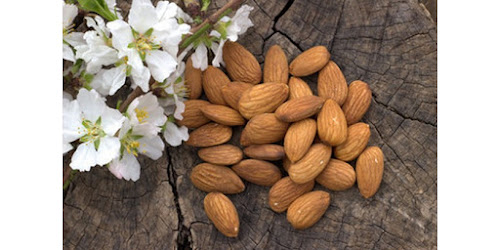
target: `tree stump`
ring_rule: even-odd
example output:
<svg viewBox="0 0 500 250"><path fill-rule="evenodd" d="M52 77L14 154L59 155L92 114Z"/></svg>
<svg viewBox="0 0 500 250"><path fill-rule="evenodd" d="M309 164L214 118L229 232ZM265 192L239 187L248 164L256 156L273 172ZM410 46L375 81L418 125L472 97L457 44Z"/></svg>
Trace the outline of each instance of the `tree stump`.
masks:
<svg viewBox="0 0 500 250"><path fill-rule="evenodd" d="M89 172L77 174L64 199L64 249L369 249L435 249L437 242L437 116L437 66L437 49L436 26L425 9L415 0L360 0L356 1L336 0L324 1L288 0L253 0L245 3L255 7L251 17L255 25L239 41L253 53L262 64L266 50L272 45L281 44L290 61L301 52L315 45L325 45L349 82L359 79L369 84L373 91L372 105L362 121L370 124L372 135L368 144L380 146L385 155L385 171L379 191L371 199L363 199L356 187L342 192L332 192L332 201L323 218L311 228L302 231L294 230L286 219L286 213L276 214L267 205L268 188L247 183L244 193L229 196L237 208L241 223L239 236L234 239L225 237L217 231L205 214L203 208L204 193L191 184L189 176L192 167L201 162L196 153L196 149L185 145L175 148L168 148L159 161L140 158L142 168L141 177L136 183L118 180L104 168L96 167ZM317 76L304 78L316 92ZM236 129L231 143L237 144L241 130ZM127 13L130 3L119 1L119 6ZM220 7L227 1L214 1L214 8ZM324 190L317 183L315 189Z"/></svg>

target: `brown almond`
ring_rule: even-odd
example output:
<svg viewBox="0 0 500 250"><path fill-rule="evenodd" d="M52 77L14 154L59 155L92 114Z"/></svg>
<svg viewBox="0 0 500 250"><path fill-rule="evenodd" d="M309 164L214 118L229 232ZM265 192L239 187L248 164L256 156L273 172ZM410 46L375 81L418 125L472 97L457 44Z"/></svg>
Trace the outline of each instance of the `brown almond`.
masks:
<svg viewBox="0 0 500 250"><path fill-rule="evenodd" d="M367 111L370 105L372 96L372 92L367 84L361 81L357 80L357 81L352 82L349 86L348 94L346 100L343 105L342 108L344 112L348 126L349 125L353 124L361 120L361 119Z"/></svg>
<svg viewBox="0 0 500 250"><path fill-rule="evenodd" d="M191 57L189 57L186 63L185 72L185 79L184 83L187 87L189 90L189 99L197 99L201 96L202 90L202 71L193 67Z"/></svg>
<svg viewBox="0 0 500 250"><path fill-rule="evenodd" d="M330 60L325 67L320 70L318 77L318 83L317 87L318 91L318 96L326 98L330 98L336 101L341 107L345 101L347 97L348 92L348 88L347 83L344 76L342 72L336 63Z"/></svg>
<svg viewBox="0 0 500 250"><path fill-rule="evenodd" d="M356 172L358 187L361 194L364 198L368 198L372 196L376 193L379 188L380 184L382 180L384 167L384 158L383 153L379 147L373 146L369 147L363 151L357 160L356 165Z"/></svg>
<svg viewBox="0 0 500 250"><path fill-rule="evenodd" d="M266 54L264 64L264 82L272 82L283 83L288 84L288 61L286 56L282 48L278 45L274 45L269 48Z"/></svg>
<svg viewBox="0 0 500 250"><path fill-rule="evenodd" d="M288 101L284 103L276 109L275 113L277 118L285 122L294 122L299 121L312 116L319 112L324 103L325 99L320 97L314 96L306 96L304 97L296 98Z"/></svg>
<svg viewBox="0 0 500 250"><path fill-rule="evenodd" d="M246 159L233 166L232 169L237 175L246 180L257 185L266 186L271 186L279 180L281 179L281 172L278 167L273 164L269 162L260 160L252 159Z"/></svg>
<svg viewBox="0 0 500 250"><path fill-rule="evenodd" d="M220 165L230 165L235 164L241 161L243 157L243 154L240 148L236 146L228 144L220 145L211 147L203 148L198 151L198 156L203 160L210 163Z"/></svg>
<svg viewBox="0 0 500 250"><path fill-rule="evenodd" d="M253 54L251 53L239 43L235 42L226 41L223 48L223 59L225 63L226 69L229 75L233 81L237 81L250 83L255 84L260 83L262 78L262 73L260 65Z"/></svg>
<svg viewBox="0 0 500 250"><path fill-rule="evenodd" d="M268 113L273 112L288 98L288 85L281 83L265 83L263 84L259 84L245 91L242 95L239 101L238 110L246 119L250 119L256 115L264 113Z"/></svg>
<svg viewBox="0 0 500 250"><path fill-rule="evenodd" d="M348 189L353 186L356 180L356 174L352 166L349 164L340 160L335 159L331 159L321 174L316 177L316 181L323 186L331 190L336 191L340 191Z"/></svg>
<svg viewBox="0 0 500 250"><path fill-rule="evenodd" d="M198 147L206 147L218 145L222 144L230 140L232 134L232 130L229 126L222 125L215 123L208 123L198 128L190 133L188 141L184 142L188 145Z"/></svg>
<svg viewBox="0 0 500 250"><path fill-rule="evenodd" d="M238 111L223 105L210 104L200 108L204 116L213 121L220 124L230 126L237 126L245 124L245 119L240 115Z"/></svg>
<svg viewBox="0 0 500 250"><path fill-rule="evenodd" d="M327 143L332 146L341 145L347 138L347 126L346 119L342 110L338 104L332 99L327 99L324 104L321 111L319 113L317 118L318 134L320 138L323 142Z"/></svg>
<svg viewBox="0 0 500 250"><path fill-rule="evenodd" d="M281 160L284 156L285 154L283 146L274 144L265 144L261 145L252 145L247 147L243 150L244 154L251 158L262 160L267 160L272 161Z"/></svg>
<svg viewBox="0 0 500 250"><path fill-rule="evenodd" d="M230 81L228 77L219 69L210 65L209 65L203 73L203 82L202 80L203 89L209 101L214 104L226 105L225 101L222 94L222 88L227 85Z"/></svg>
<svg viewBox="0 0 500 250"><path fill-rule="evenodd" d="M314 225L323 215L326 211L330 203L330 194L326 192L322 191L312 191L301 196L296 199L288 208L287 215L287 219L295 229L305 229L310 227Z"/></svg>
<svg viewBox="0 0 500 250"><path fill-rule="evenodd" d="M177 121L177 124L181 126L185 126L189 128L197 128L211 121L208 118L204 116L200 109L202 107L208 105L210 105L210 103L204 100L186 100L185 102L184 100L185 108L183 114L182 112L183 119Z"/></svg>
<svg viewBox="0 0 500 250"><path fill-rule="evenodd" d="M284 177L272 186L269 192L268 203L272 210L276 212L280 213L286 210L292 202L302 195L312 190L314 186L314 180L303 184L297 184L292 181L289 177Z"/></svg>
<svg viewBox="0 0 500 250"><path fill-rule="evenodd" d="M234 171L227 167L223 166L216 165L208 163L201 163L193 168L190 177L191 181L195 187L203 191L207 192L211 192L215 191L220 192L227 194L234 194L242 192L244 190L245 186L240 178Z"/></svg>
<svg viewBox="0 0 500 250"><path fill-rule="evenodd" d="M294 182L299 184L308 182L315 179L324 169L328 163L331 157L331 146L322 143L318 143L311 146L307 153L297 162L292 164L288 170L289 176Z"/></svg>
<svg viewBox="0 0 500 250"><path fill-rule="evenodd" d="M239 101L242 95L245 91L253 86L252 84L240 82L231 82L222 88L222 90L223 98L229 106L236 110L238 110L239 106L238 108Z"/></svg>
<svg viewBox="0 0 500 250"><path fill-rule="evenodd" d="M217 192L211 192L205 197L204 202L204 209L207 216L214 224L218 231L224 235L228 237L237 237L239 232L239 219L237 211L234 205L228 197L221 193Z"/></svg>
<svg viewBox="0 0 500 250"><path fill-rule="evenodd" d="M288 84L289 86L289 100L291 100L300 97L308 96L312 96L313 94L312 90L311 89L307 83L301 79L297 77L291 77Z"/></svg>
<svg viewBox="0 0 500 250"><path fill-rule="evenodd" d="M345 142L337 146L334 150L334 154L336 158L345 161L349 161L353 160L360 155L367 145L371 134L369 125L365 123L359 122L348 127L347 138Z"/></svg>
<svg viewBox="0 0 500 250"><path fill-rule="evenodd" d="M325 46L315 46L303 52L299 55L290 63L289 72L294 76L305 76L310 75L322 69L328 62L330 58L330 54Z"/></svg>
<svg viewBox="0 0 500 250"><path fill-rule="evenodd" d="M287 173L289 169L292 164L291 160L287 157L286 156L283 160L283 168Z"/></svg>
<svg viewBox="0 0 500 250"><path fill-rule="evenodd" d="M263 113L256 116L249 120L242 132L240 139L240 143L242 146L246 146L254 144L265 144L277 142L283 139L288 128L288 123L280 121L276 117L274 113Z"/></svg>
<svg viewBox="0 0 500 250"><path fill-rule="evenodd" d="M316 121L310 118L292 123L286 133L284 140L284 146L285 152L288 158L291 162L295 162L301 159L306 153L312 144L315 137L317 128Z"/></svg>

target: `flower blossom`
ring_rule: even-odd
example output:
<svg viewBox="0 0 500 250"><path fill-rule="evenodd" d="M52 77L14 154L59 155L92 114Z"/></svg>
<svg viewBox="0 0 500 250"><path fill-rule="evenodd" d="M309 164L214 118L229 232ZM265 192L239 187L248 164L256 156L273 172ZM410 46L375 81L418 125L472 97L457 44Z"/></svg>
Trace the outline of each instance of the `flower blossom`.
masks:
<svg viewBox="0 0 500 250"><path fill-rule="evenodd" d="M73 21L75 17L76 17L78 13L78 9L75 5L71 4L67 4L63 2L63 59L73 62L75 62L75 57L74 53L73 48L79 45L85 44L83 37L83 32L74 32L74 26Z"/></svg>

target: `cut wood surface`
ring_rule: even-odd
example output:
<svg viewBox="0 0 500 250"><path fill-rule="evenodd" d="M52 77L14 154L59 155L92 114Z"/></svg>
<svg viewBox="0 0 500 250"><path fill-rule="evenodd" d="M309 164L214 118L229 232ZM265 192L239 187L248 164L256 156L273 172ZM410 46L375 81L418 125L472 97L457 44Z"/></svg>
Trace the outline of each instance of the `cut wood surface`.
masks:
<svg viewBox="0 0 500 250"><path fill-rule="evenodd" d="M240 230L238 238L227 238L217 231L204 212L203 201L206 194L193 186L189 178L190 170L201 161L195 148L185 145L175 148L169 147L159 160L153 161L145 157L139 158L142 167L140 179L135 183L117 179L103 167L94 167L91 172L77 173L64 198L64 249L435 249L437 242L437 90L437 44L436 25L426 10L415 0L357 0L308 1L304 0L252 0L245 3L255 7L251 17L255 25L238 41L254 54L262 67L266 50L274 44L280 44L288 57L289 62L301 52L315 45L324 45L329 49L332 59L343 72L348 83L359 79L369 84L373 92L372 103L362 121L370 125L371 131L369 146L379 146L385 154L385 168L380 190L371 198L363 199L356 186L341 192L331 192L316 184L314 190L325 190L331 194L331 202L323 218L311 228L301 231L293 229L286 219L286 213L279 214L272 211L267 202L269 187L262 187L246 182L246 189L242 193L228 196L234 203L240 218ZM317 74L304 78L316 94ZM235 128L230 143L238 145L241 129ZM117 1L126 16L131 2ZM216 8L223 6L226 1L214 1L212 5Z"/></svg>

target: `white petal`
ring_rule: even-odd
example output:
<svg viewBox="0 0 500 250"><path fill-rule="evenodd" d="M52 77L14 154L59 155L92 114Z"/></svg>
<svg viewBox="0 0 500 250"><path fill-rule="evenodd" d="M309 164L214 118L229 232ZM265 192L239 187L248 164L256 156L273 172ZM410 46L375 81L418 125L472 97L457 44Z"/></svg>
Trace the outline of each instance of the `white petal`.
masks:
<svg viewBox="0 0 500 250"><path fill-rule="evenodd" d="M179 146L182 142L183 141L187 141L189 137L189 135L187 127L183 126L179 128L175 124L171 122L167 122L165 132L164 130L164 135L166 142L172 146Z"/></svg>
<svg viewBox="0 0 500 250"><path fill-rule="evenodd" d="M79 45L83 45L87 43L86 42L84 38L84 33L80 32L72 32L64 36L64 40L72 46L74 47Z"/></svg>
<svg viewBox="0 0 500 250"><path fill-rule="evenodd" d="M136 181L140 178L140 165L136 157L131 154L125 153L122 158L123 159L116 159L111 162L109 166L109 171L115 175L118 179L122 179Z"/></svg>
<svg viewBox="0 0 500 250"><path fill-rule="evenodd" d="M139 103L137 107L144 110L148 113L148 117L144 120L147 122L152 124L156 126L161 126L166 123L167 118L164 114L164 110L159 105L158 98L150 92L136 99L140 102Z"/></svg>
<svg viewBox="0 0 500 250"><path fill-rule="evenodd" d="M116 132L116 131L122 127L122 125L126 118L116 109L111 109L113 108L106 107L102 115L101 127L108 135L113 136Z"/></svg>
<svg viewBox="0 0 500 250"><path fill-rule="evenodd" d="M148 52L145 60L152 75L155 80L159 82L163 82L171 73L175 71L177 64L177 60L168 53L164 51L157 50L153 50Z"/></svg>
<svg viewBox="0 0 500 250"><path fill-rule="evenodd" d="M102 166L110 162L114 159L118 157L120 153L120 147L121 145L119 139L116 137L112 137L108 136L100 139L99 149L98 147L97 154L96 163Z"/></svg>
<svg viewBox="0 0 500 250"><path fill-rule="evenodd" d="M73 51L69 45L65 44L63 44L63 59L68 61L75 62L75 56Z"/></svg>
<svg viewBox="0 0 500 250"><path fill-rule="evenodd" d="M179 99L177 95L174 95L175 105L176 103L176 109L174 114L174 118L179 119L177 120L182 120L183 118L182 113L184 112L185 108L185 104Z"/></svg>
<svg viewBox="0 0 500 250"><path fill-rule="evenodd" d="M103 45L101 46L97 46L90 50L87 56L89 56L92 58L89 60L84 60L88 63L86 69L88 73L93 74L97 73L104 66L110 65L116 63L118 60L117 51L112 48L111 48L107 46Z"/></svg>
<svg viewBox="0 0 500 250"><path fill-rule="evenodd" d="M124 137L131 128L131 124L129 119L125 119L124 123L123 123L121 128L120 129L119 134L119 138L121 139L125 138Z"/></svg>
<svg viewBox="0 0 500 250"><path fill-rule="evenodd" d="M149 90L149 85L150 77L151 77L149 69L146 67L142 67L140 70L133 68L131 73L132 79L133 84L140 87L144 92L148 92Z"/></svg>
<svg viewBox="0 0 500 250"><path fill-rule="evenodd" d="M249 27L253 26L253 24L249 18L249 14L253 9L254 8L248 5L242 5L238 10L232 18L231 23L227 28L228 39L232 41L236 41L238 39L238 35L240 35L246 32Z"/></svg>
<svg viewBox="0 0 500 250"><path fill-rule="evenodd" d="M65 91L63 91L63 99L65 99L69 101L72 101L74 99L72 95Z"/></svg>
<svg viewBox="0 0 500 250"><path fill-rule="evenodd" d="M223 48L226 40L222 40L221 39L220 44L218 44L214 42L212 44L212 48L211 48L214 53L214 58L212 62L212 65L215 67L220 67L221 63L223 66L225 65L223 59Z"/></svg>
<svg viewBox="0 0 500 250"><path fill-rule="evenodd" d="M63 141L63 154L67 153L68 152L73 149L73 147L70 143L66 142Z"/></svg>
<svg viewBox="0 0 500 250"><path fill-rule="evenodd" d="M148 29L152 28L154 24L158 23L158 18L155 9L150 0L133 0L129 14L129 18L128 21L131 27L138 32L142 34L146 32Z"/></svg>
<svg viewBox="0 0 500 250"><path fill-rule="evenodd" d="M113 11L116 5L116 0L105 0L108 7L111 12L115 12Z"/></svg>
<svg viewBox="0 0 500 250"><path fill-rule="evenodd" d="M140 135L151 138L152 137L157 136L157 135L161 130L161 128L154 125L150 123L142 123L144 124L140 124L134 125L133 132L131 132L135 135Z"/></svg>
<svg viewBox="0 0 500 250"><path fill-rule="evenodd" d="M157 4L156 8L156 12L158 17L158 22L160 22L164 21L168 19L174 18L176 16L178 7L177 6L175 3L170 3L167 1L159 1Z"/></svg>
<svg viewBox="0 0 500 250"><path fill-rule="evenodd" d="M203 44L199 44L195 51L196 52L191 55L191 57L193 65L194 68L198 68L204 71L208 66L207 50L206 46L202 43Z"/></svg>
<svg viewBox="0 0 500 250"><path fill-rule="evenodd" d="M79 92L77 96L77 100L81 109L83 113L83 117L87 120L94 122L101 116L107 106L106 105L103 97L102 97L94 90L89 91L83 87Z"/></svg>
<svg viewBox="0 0 500 250"><path fill-rule="evenodd" d="M91 167L95 166L97 162L97 153L93 144L94 143L87 142L79 145L73 155L71 160L70 167L73 169L83 171L89 171Z"/></svg>
<svg viewBox="0 0 500 250"><path fill-rule="evenodd" d="M180 8L178 6L177 10L177 14L176 17L179 18L183 19L186 23L192 23L193 21L193 19L186 13Z"/></svg>
<svg viewBox="0 0 500 250"><path fill-rule="evenodd" d="M108 21L107 26L112 34L112 43L114 48L121 50L125 50L130 43L134 40L132 32L130 27L127 23L122 20L114 20L116 21L109 22Z"/></svg>
<svg viewBox="0 0 500 250"><path fill-rule="evenodd" d="M67 4L63 2L63 27L65 28L69 26L73 21L75 17L76 17L78 13L78 9L76 5L71 4Z"/></svg>
<svg viewBox="0 0 500 250"><path fill-rule="evenodd" d="M96 75L91 83L92 88L96 89L98 92L104 96L109 95L114 95L118 89L119 89L125 84L126 76L126 65L124 64L120 66L106 70L102 70Z"/></svg>
<svg viewBox="0 0 500 250"><path fill-rule="evenodd" d="M84 128L82 124L82 113L79 106L78 102L75 100L71 101L66 101L63 105L63 141L68 143L74 141L84 135L83 134Z"/></svg>
<svg viewBox="0 0 500 250"><path fill-rule="evenodd" d="M164 144L160 137L159 136L149 137L144 137L138 140L140 144L139 149L138 147L139 153L140 153L145 155L154 160L156 160L162 156L162 153L164 148Z"/></svg>

